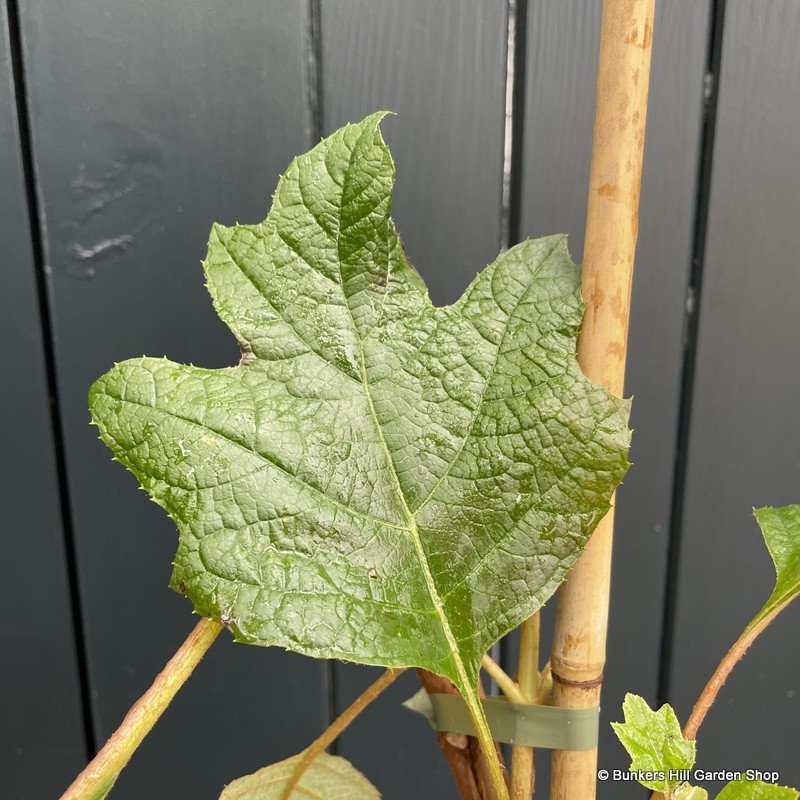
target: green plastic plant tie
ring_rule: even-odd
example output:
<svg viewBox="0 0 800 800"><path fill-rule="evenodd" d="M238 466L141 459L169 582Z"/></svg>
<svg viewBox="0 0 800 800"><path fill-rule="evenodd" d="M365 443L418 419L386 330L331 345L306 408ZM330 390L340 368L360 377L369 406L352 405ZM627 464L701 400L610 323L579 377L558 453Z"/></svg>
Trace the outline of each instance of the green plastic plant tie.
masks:
<svg viewBox="0 0 800 800"><path fill-rule="evenodd" d="M545 705L513 703L502 697L491 697L481 699L494 741L521 746L576 751L589 750L597 746L599 726L599 706L585 709L568 709ZM405 707L426 717L435 730L470 735L474 735L474 730L465 702L459 694L429 694L423 688L411 698L403 703Z"/></svg>

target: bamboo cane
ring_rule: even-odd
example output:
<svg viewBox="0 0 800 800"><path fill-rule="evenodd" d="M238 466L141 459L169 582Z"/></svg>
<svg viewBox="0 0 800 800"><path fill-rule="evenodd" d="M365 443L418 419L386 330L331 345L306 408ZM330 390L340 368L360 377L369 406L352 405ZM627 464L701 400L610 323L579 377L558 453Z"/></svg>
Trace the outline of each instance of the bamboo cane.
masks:
<svg viewBox="0 0 800 800"><path fill-rule="evenodd" d="M599 55L595 120L584 251L582 291L587 307L578 347L578 360L586 376L622 395L635 244L638 231L638 210L650 67L651 43L655 0L604 0ZM586 550L558 594L555 630L551 659L555 705L574 709L598 705L605 657L613 518L613 509L599 524ZM582 752L562 751L553 752L551 775L551 800L592 800L596 794L597 749Z"/></svg>

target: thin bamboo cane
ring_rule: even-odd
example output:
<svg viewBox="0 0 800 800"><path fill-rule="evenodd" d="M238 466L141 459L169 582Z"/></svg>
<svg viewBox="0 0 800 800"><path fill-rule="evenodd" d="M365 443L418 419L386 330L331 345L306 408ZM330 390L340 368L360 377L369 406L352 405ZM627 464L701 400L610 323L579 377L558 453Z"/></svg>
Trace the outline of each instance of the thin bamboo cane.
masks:
<svg viewBox="0 0 800 800"><path fill-rule="evenodd" d="M582 292L587 308L578 347L578 360L587 377L610 388L615 395L622 395L624 376L631 284L638 225L638 210L650 67L651 44L655 0L604 0L600 44L594 133L583 264ZM585 552L559 592L551 660L555 705L570 708L594 707L599 701L605 655L613 518L613 510L601 521ZM552 800L592 800L596 793L597 749L582 752L553 751L550 794Z"/></svg>

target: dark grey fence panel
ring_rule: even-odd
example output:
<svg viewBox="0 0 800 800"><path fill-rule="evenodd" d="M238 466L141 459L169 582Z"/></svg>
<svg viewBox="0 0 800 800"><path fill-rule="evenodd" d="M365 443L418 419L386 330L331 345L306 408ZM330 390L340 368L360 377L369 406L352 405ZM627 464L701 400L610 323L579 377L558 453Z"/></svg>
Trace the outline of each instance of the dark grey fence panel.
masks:
<svg viewBox="0 0 800 800"><path fill-rule="evenodd" d="M572 259L579 261L582 253L589 168L591 154L601 7L597 4L554 1L530 4L527 31L527 49L521 229L519 234L532 237L556 233L568 233Z"/></svg>
<svg viewBox="0 0 800 800"><path fill-rule="evenodd" d="M68 585L57 471L55 466L44 353L17 122L5 4L0 9L0 209L0 237L3 253L3 290L0 294L0 339L4 344L0 417L2 421L3 453L0 463L0 504L3 518L2 573L0 577L0 603L4 609L0 632L0 764L4 796L12 800L56 796L86 759L82 726L81 697Z"/></svg>
<svg viewBox="0 0 800 800"><path fill-rule="evenodd" d="M718 120L703 291L679 583L672 694L684 719L715 665L769 595L774 584L773 569L750 511L752 506L800 503L800 374L798 367L800 272L796 266L800 244L800 54L800 6L792 1L764 3L753 0L729 0L726 12ZM800 693L796 645L800 608L790 608L760 639L734 671L698 735L700 763L705 769L763 769L780 771L782 783L800 785L797 754Z"/></svg>
<svg viewBox="0 0 800 800"><path fill-rule="evenodd" d="M502 178L506 19L505 2L431 3L420 0L400 4L382 0L340 0L322 3L322 17L325 133L382 107L398 113L384 122L384 130L398 169L393 216L409 257L427 282L434 302L444 304L457 299L478 271L495 259L499 246L500 202Z"/></svg>
<svg viewBox="0 0 800 800"><path fill-rule="evenodd" d="M627 769L629 761L607 722L621 719L621 704L626 691L636 692L655 702L658 679L666 549L678 406L686 284L691 261L693 211L707 27L708 4L686 0L658 4L653 37L652 71L625 395L634 397L631 424L635 431L631 455L633 466L618 493L607 663L603 691L599 762L602 767ZM568 232L574 259L581 259L591 150L601 5L572 2L531 3L528 29L522 235ZM600 797L641 797L641 788L631 784L611 783L600 787Z"/></svg>
<svg viewBox="0 0 800 800"><path fill-rule="evenodd" d="M345 0L321 3L324 133L378 109L390 109L399 115L385 119L383 129L398 168L393 216L410 258L428 284L434 303L442 304L457 299L478 271L495 258L499 249L505 76L505 3L499 0L458 4L445 3ZM376 782L387 800L417 796L446 798L458 796L428 724L398 705L419 688L415 676L407 675L342 737L339 750ZM343 708L378 675L377 670L337 664L338 705Z"/></svg>
<svg viewBox="0 0 800 800"><path fill-rule="evenodd" d="M239 348L211 309L200 267L210 223L263 220L279 173L314 138L316 107L323 134L381 107L399 112L383 124L399 170L393 215L410 255L439 303L453 301L499 248L505 81L506 2L443 3L328 0L318 4L252 0L222 6L209 0L133 4L20 0L23 43L60 396L95 728L102 743L194 624L187 603L166 588L177 537L173 525L111 458L89 427L85 392L115 360L148 353L213 367L235 363ZM800 9L790 1L727 0L723 69L689 459L671 694L682 719L717 661L771 590L772 570L748 508L798 502L797 331L800 95ZM658 2L626 392L634 395L632 470L620 494L603 721L617 719L624 690L656 698L665 562L675 447L687 275L691 262L709 0ZM3 762L12 797L53 796L80 766L83 731L44 363L5 39L0 115L3 226L9 277L0 318L13 347L6 360L26 390L2 396L10 448L2 481L10 547L2 590L7 609L23 605L25 618L8 613L2 631L15 660L3 660ZM114 797L215 796L224 781L301 750L328 721L327 667L290 653L232 646L224 634L119 781ZM576 261L581 255L595 88L599 3L529 2L520 236L568 232ZM702 767L778 769L784 782L800 784L796 763L797 670L791 646L800 611L793 609L777 622L736 670L699 737ZM426 722L398 707L416 686L409 672L344 736L339 749L377 782L386 797L456 797ZM340 710L378 674L378 670L335 664L335 703ZM627 766L603 722L601 767ZM640 796L632 785L605 784L600 797ZM311 12L320 6L318 49L310 51ZM36 563L36 582L15 565Z"/></svg>
<svg viewBox="0 0 800 800"><path fill-rule="evenodd" d="M209 366L234 365L240 356L233 337L214 315L200 266L211 222L262 221L278 178L293 155L309 145L305 69L307 28L304 4L254 1L222 5L215 2L108 4L81 1L64 5L32 0L21 6L35 153L51 274L59 378L97 733L104 740L193 626L189 603L166 589L177 538L174 526L136 487L136 481L112 461L88 424L85 395L91 383L117 360L146 353ZM228 779L301 750L325 725L320 665L282 652L234 647L224 633L190 684L121 777L114 794L121 799L171 795L212 797Z"/></svg>

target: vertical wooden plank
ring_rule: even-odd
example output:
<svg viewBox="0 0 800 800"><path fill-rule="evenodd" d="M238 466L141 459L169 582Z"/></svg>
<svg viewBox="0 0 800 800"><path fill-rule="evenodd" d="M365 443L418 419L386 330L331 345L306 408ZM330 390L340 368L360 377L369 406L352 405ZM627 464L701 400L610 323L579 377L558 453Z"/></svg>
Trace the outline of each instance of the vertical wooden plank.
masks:
<svg viewBox="0 0 800 800"><path fill-rule="evenodd" d="M582 249L592 138L601 4L550 1L529 4L527 32L527 53L521 228L520 234L532 237L562 232L567 233L573 258L579 260Z"/></svg>
<svg viewBox="0 0 800 800"><path fill-rule="evenodd" d="M3 291L0 295L0 339L4 344L3 390L0 394L0 417L3 421L3 456L0 462L0 505L3 511L3 550L0 604L4 610L0 631L0 772L3 776L3 795L11 800L57 795L86 759L80 693L54 451L42 335L18 129L6 5L0 7L0 163L0 240L4 244Z"/></svg>
<svg viewBox="0 0 800 800"><path fill-rule="evenodd" d="M496 257L499 245L499 209L502 175L506 19L504 2L430 3L420 0L398 3L387 0L336 0L322 4L322 16L325 134L382 107L396 112L398 116L386 120L382 126L398 169L392 214L409 256L428 284L434 302L441 304L455 301L475 274Z"/></svg>
<svg viewBox="0 0 800 800"><path fill-rule="evenodd" d="M506 19L505 2L431 3L421 0L398 3L385 0L335 0L321 4L324 133L381 108L398 112L382 124L398 170L392 213L408 254L429 286L433 302L441 304L455 301L475 274L496 257L499 248L503 142ZM458 797L428 724L399 707L399 701L416 691L416 677L404 677L341 739L340 752L374 778L387 800L415 796ZM374 670L346 665L337 665L338 705L343 709L375 676Z"/></svg>
<svg viewBox="0 0 800 800"><path fill-rule="evenodd" d="M166 589L177 538L173 524L135 488L135 480L114 464L88 424L86 393L91 383L117 360L144 353L210 366L234 365L240 356L234 338L215 317L200 267L211 222L258 222L266 215L279 173L309 144L304 69L307 22L304 5L254 0L223 5L207 0L98 4L82 0L63 6L29 0L21 6L26 60L29 66L31 118L53 303L59 378L96 723L100 737L108 736L192 627L189 604ZM319 663L284 653L233 646L223 636L117 784L115 798L157 796L178 787L180 796L214 796L228 780L301 750L321 730L323 713Z"/></svg>
<svg viewBox="0 0 800 800"><path fill-rule="evenodd" d="M621 719L621 703L626 691L636 692L655 702L658 678L666 551L677 420L686 286L691 259L694 199L707 27L708 3L657 2L640 212L640 222L630 324L625 394L634 397L631 422L634 432L631 459L634 464L618 493L607 663L603 689L599 767L609 769L627 769L629 762L607 722ZM571 2L543 2L529 5L524 164L521 235L535 236L567 231L573 258L581 259L592 135L600 5ZM640 797L641 789L632 784L612 783L598 788L599 797ZM547 785L541 758L537 778Z"/></svg>
<svg viewBox="0 0 800 800"><path fill-rule="evenodd" d="M797 370L799 273L796 265L800 242L797 217L800 206L800 70L800 7L794 2L761 3L756 0L727 1L721 77L689 459L671 690L680 717L684 719L715 665L771 592L775 574L750 511L752 507L800 502L800 375ZM790 608L755 644L731 676L698 733L699 766L705 769L757 769L779 771L781 783L800 786L800 766L797 759L797 717L800 700L795 646L800 608Z"/></svg>

